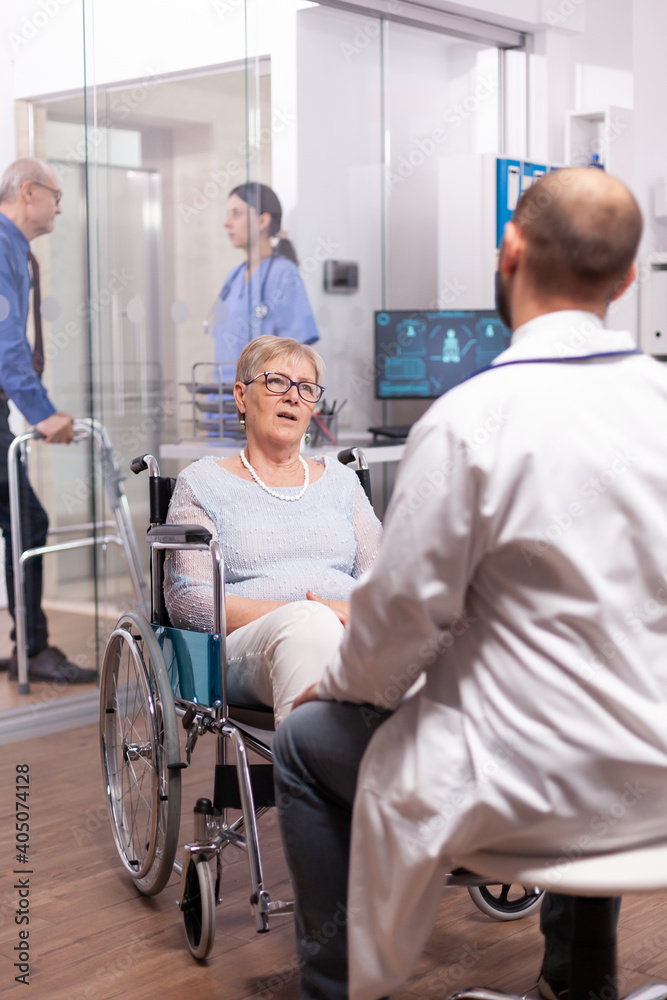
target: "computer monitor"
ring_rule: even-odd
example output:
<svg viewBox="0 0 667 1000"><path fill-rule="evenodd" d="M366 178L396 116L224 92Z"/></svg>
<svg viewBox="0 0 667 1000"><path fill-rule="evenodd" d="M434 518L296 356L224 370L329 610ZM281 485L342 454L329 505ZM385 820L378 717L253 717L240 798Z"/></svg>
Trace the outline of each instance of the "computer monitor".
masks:
<svg viewBox="0 0 667 1000"><path fill-rule="evenodd" d="M376 399L432 399L438 397L473 374L489 365L493 359L509 346L511 333L503 324L495 310L412 310L375 311L375 347Z"/></svg>

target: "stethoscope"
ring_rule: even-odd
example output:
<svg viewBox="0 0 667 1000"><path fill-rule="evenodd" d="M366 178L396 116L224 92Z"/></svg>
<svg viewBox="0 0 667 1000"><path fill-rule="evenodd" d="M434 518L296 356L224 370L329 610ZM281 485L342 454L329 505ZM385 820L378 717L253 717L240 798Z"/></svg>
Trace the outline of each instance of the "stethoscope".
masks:
<svg viewBox="0 0 667 1000"><path fill-rule="evenodd" d="M277 254L272 253L260 288L260 303L254 308L254 313L257 319L262 320L268 315L269 309L265 302L265 295L266 287L274 260ZM245 262L236 267L227 278L219 295L219 299L224 302L228 297L232 286L238 275L247 267L247 263ZM203 330L207 335L210 331L211 327L215 322L215 301L203 323ZM239 298L241 298L243 293L243 284L239 292Z"/></svg>
<svg viewBox="0 0 667 1000"><path fill-rule="evenodd" d="M267 316L269 311L268 307L265 302L265 293L271 270L274 261L277 255L273 252L269 258L268 265L260 287L260 301L253 311L256 317L261 320ZM237 267L227 280L220 295L221 300L225 301L229 294L232 284L239 273L245 268L247 268L247 263L243 263ZM239 298L242 298L243 288L242 284L239 294Z"/></svg>

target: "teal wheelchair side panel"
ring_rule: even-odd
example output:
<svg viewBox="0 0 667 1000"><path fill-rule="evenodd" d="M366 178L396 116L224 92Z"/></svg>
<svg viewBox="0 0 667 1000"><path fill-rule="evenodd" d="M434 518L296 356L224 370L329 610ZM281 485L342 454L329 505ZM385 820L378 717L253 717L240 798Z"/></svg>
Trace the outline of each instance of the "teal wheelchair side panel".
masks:
<svg viewBox="0 0 667 1000"><path fill-rule="evenodd" d="M161 649L174 697L205 706L212 706L222 698L220 663L221 640L219 635L195 632L168 627L151 625ZM228 670L227 679L228 704L250 708L265 707L258 704L256 699L246 693L233 672Z"/></svg>

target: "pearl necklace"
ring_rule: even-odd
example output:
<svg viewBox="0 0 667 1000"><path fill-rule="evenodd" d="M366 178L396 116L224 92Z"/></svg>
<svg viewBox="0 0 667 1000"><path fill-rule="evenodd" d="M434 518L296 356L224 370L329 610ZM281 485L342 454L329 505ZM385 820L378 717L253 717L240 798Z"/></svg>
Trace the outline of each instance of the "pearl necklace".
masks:
<svg viewBox="0 0 667 1000"><path fill-rule="evenodd" d="M277 499L285 501L297 501L303 497L309 485L309 469L307 463L301 455L298 456L301 463L304 469L305 477L303 486L299 493L295 495L284 495L275 491L263 482L247 459L245 453L245 447L240 451L239 456L243 465L250 474L256 483L267 493Z"/></svg>

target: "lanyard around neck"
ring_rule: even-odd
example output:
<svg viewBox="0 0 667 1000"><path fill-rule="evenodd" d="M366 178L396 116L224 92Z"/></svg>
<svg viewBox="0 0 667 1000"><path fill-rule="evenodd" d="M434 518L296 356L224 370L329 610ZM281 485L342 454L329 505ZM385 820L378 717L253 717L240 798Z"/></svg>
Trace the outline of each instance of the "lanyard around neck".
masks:
<svg viewBox="0 0 667 1000"><path fill-rule="evenodd" d="M489 371L493 371L503 367L525 364L556 364L579 363L602 358L615 358L643 354L642 349L638 347L630 350L601 352L587 355L556 358L528 358L505 361L490 365L470 374L463 382Z"/></svg>

